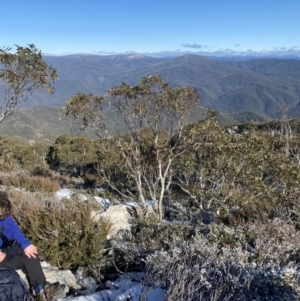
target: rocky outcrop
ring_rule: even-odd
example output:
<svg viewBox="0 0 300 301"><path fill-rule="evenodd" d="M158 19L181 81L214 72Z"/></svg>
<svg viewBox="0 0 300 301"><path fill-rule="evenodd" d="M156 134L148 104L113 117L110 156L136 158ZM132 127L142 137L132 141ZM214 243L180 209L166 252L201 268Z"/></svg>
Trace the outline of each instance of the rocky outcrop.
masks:
<svg viewBox="0 0 300 301"><path fill-rule="evenodd" d="M111 228L109 234L109 238L116 236L121 230L130 230L130 219L132 218L128 212L126 205L114 205L116 206L111 206L107 208L107 210L92 211L91 213L91 217L92 217L94 221L107 220L111 223Z"/></svg>

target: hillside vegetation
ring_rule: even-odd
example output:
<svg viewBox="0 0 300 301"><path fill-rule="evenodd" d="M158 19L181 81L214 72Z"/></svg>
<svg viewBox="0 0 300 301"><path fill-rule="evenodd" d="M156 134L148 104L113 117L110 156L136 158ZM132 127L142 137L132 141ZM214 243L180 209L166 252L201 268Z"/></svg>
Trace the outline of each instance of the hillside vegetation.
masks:
<svg viewBox="0 0 300 301"><path fill-rule="evenodd" d="M164 193L163 204L163 221L156 220L156 215L138 219L133 226L131 235L122 236L122 241L127 241L126 248L113 247L113 254L95 254L94 259L102 262L104 256L107 266L111 262L124 272L132 268L147 271L145 285L158 281L164 285L167 293L166 300L182 299L187 293L191 301L196 295L199 300L256 300L299 300L299 294L299 220L300 175L299 166L299 120L249 124L227 128L219 127L214 117L208 117L202 122L188 125L183 132L185 146L194 145L181 156L177 157L172 168L171 183ZM27 213L37 209L24 204L24 195L14 192L14 187L46 195L61 187L67 187L106 197L119 204L127 201L126 194L139 202L138 191L123 158L117 155L116 140L95 139L62 135L51 145L25 145L15 140L1 139L1 180L20 209L26 207ZM51 228L47 228L49 232L43 234L46 240L38 239L42 257L52 262L58 260L56 246L48 243ZM148 135L146 130L142 146L144 167L150 172L155 166L151 145L147 143ZM66 259L66 266L91 265L98 269L95 261L86 262L79 256ZM20 221L26 233L35 241L33 229L26 221L26 214ZM39 218L45 222L45 215L34 214L36 223L40 223ZM74 181L74 176L82 178L81 185ZM63 210L53 208L52 220L56 220L56 210ZM99 245L103 244L103 232L99 237ZM105 278L105 270L103 264L100 271ZM85 220L78 217L78 225ZM110 178L103 177L101 170ZM206 299L213 294L217 297ZM68 231L65 227L58 231ZM69 245L70 254L73 247Z"/></svg>
<svg viewBox="0 0 300 301"><path fill-rule="evenodd" d="M25 233L39 248L40 257L62 269L70 268L74 270L83 267L84 272L95 277L102 289L107 278L124 272L143 271L142 284L150 289L160 286L165 290L165 301L182 300L218 301L229 300L300 300L300 235L300 188L300 120L290 118L290 111L297 112L298 72L290 62L267 61L223 62L196 56L187 55L175 59L160 60L139 56L114 56L95 59L110 74L97 78L97 87L110 83L110 88L99 94L92 90L79 92L71 96L60 110L61 119L57 119L55 108L38 107L11 115L16 105L13 91L19 91L21 98L17 103L24 103L23 93L32 91L18 88L23 81L23 64L20 65L20 77L12 75L10 70L3 69L12 97L4 99L11 105L2 123L11 134L13 125L23 130L15 137L5 134L0 138L0 184L8 193L14 205L13 215ZM94 196L110 199L109 206L119 205L131 214L131 223L127 229L108 236L115 220L95 219L95 210L106 211ZM78 81L75 71L83 70L81 77L91 82L98 71L93 65L94 57L86 56L83 66L80 62L81 56L72 56L71 65L62 57L60 63L69 72L78 63L68 81ZM59 200L53 195L61 188L70 188L74 193L72 198ZM136 83L129 82L144 72L150 72ZM127 82L119 82L122 74L133 75ZM36 78L35 70L25 65L25 71ZM85 67L95 69L92 78ZM209 102L212 108L199 107L200 99L203 106ZM15 78L17 85L10 88L10 81ZM4 53L11 58L20 62L19 57ZM108 61L116 64L114 69L109 69ZM268 120L280 113L282 119ZM27 51L37 52L33 44ZM42 134L51 132L46 141ZM37 138L26 141L25 135ZM49 68L55 78L57 70ZM67 85L60 86L71 94ZM227 112L219 114L220 107ZM163 78L171 78L168 84ZM202 87L194 86L201 81Z"/></svg>
<svg viewBox="0 0 300 301"><path fill-rule="evenodd" d="M61 118L59 112L59 108L43 106L38 106L28 110L20 110L9 116L1 123L0 130L0 135L3 137L17 137L25 142L27 141L36 142L50 143L54 142L57 137L62 134L66 134L72 136L86 135L92 138L97 138L93 132L89 131L81 132L79 124L80 122L71 117L67 118ZM251 112L244 112L228 114L220 112L217 117L218 124L222 126L243 123L252 120L258 122L266 122L272 120L263 115ZM204 120L206 109L202 107L198 106L195 110L191 121ZM107 122L111 124L111 127L114 127L114 121L116 112L107 109Z"/></svg>

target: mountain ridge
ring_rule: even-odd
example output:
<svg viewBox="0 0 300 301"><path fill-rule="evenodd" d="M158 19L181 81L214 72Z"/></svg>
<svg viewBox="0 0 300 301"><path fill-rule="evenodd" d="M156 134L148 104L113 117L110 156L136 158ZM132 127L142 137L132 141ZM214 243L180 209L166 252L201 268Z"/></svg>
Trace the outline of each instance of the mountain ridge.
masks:
<svg viewBox="0 0 300 301"><path fill-rule="evenodd" d="M45 62L58 70L59 78L55 83L55 91L54 95L38 92L34 93L24 104L21 111L43 106L57 108L64 105L68 98L79 92L103 95L109 88L119 85L123 82L130 85L136 85L144 77L154 74L158 74L172 87L189 85L196 89L201 95L200 106L217 110L226 115L226 120L238 121L237 116L248 116L248 118L261 119L280 118L283 104L287 103L290 109L288 113L291 117L296 118L300 117L300 60L271 58L272 59L257 59L233 61L224 60L193 54L187 54L171 58L158 58L141 55L128 54L120 55L106 55L75 54L64 56L45 56ZM0 83L0 98L4 98L5 85Z"/></svg>

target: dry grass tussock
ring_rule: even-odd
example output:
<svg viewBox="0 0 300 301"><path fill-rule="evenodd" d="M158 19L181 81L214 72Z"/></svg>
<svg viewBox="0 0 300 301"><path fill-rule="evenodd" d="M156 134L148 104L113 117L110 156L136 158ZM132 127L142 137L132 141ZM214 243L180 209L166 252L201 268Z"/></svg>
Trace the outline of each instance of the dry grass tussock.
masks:
<svg viewBox="0 0 300 301"><path fill-rule="evenodd" d="M16 173L1 173L0 176L0 180L3 185L7 186L11 186L26 190L26 191L33 192L52 193L60 189L60 186L58 181L52 178L50 178L42 176L31 176L24 173L18 173L14 172Z"/></svg>

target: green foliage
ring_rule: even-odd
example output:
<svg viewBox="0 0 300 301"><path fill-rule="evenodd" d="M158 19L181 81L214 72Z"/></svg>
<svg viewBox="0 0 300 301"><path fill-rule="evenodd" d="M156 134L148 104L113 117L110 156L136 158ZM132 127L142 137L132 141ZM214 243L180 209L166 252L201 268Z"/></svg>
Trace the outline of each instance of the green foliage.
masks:
<svg viewBox="0 0 300 301"><path fill-rule="evenodd" d="M18 168L13 164L5 162L3 159L0 159L0 172L12 172L18 170Z"/></svg>
<svg viewBox="0 0 300 301"><path fill-rule="evenodd" d="M183 244L192 242L195 236L194 228L185 224L172 224L162 222L156 218L150 217L148 218L141 218L133 222L130 233L124 232L123 236L120 238L122 242L119 244L114 244L112 256L113 255L112 261L120 270L128 272L134 269L145 269L145 258L150 254L160 251L167 251L180 245Z"/></svg>
<svg viewBox="0 0 300 301"><path fill-rule="evenodd" d="M156 219L150 218L145 219L140 219L135 222L132 228L132 234L133 238L131 241L140 246L147 252L152 252L156 250L168 250L178 243L186 241L191 241L195 234L194 229L188 225L184 224L173 224L163 223Z"/></svg>
<svg viewBox="0 0 300 301"><path fill-rule="evenodd" d="M215 212L223 222L234 224L243 220L266 220L278 217L288 219L288 216L283 217L286 207L295 208L295 203L291 202L290 194L299 196L298 184L300 179L300 172L293 156L286 156L284 144L280 142L280 137L271 135L267 132L250 131L244 134L227 134L211 120L206 120L205 122L188 127L185 137L188 144L192 139L195 146L178 159L175 164L176 176L173 183L174 187L173 193L177 194L171 198L178 198L178 192L184 192L186 197L191 200L194 207ZM176 186L180 187L179 191Z"/></svg>
<svg viewBox="0 0 300 301"><path fill-rule="evenodd" d="M12 193L13 204L14 208L14 215L23 231L38 247L41 259L64 269L74 269L80 266L88 268L101 261L103 254L103 248L110 226L108 222L104 221L100 221L96 223L91 219L91 210L95 207L92 203L73 200L55 201L44 201L31 197L25 197L16 193Z"/></svg>
<svg viewBox="0 0 300 301"><path fill-rule="evenodd" d="M17 166L24 169L31 169L37 167L43 168L47 168L46 157L48 150L48 146L40 143L36 143L32 145L25 144L19 140L14 138L4 138L0 140L0 156L4 162Z"/></svg>
<svg viewBox="0 0 300 301"><path fill-rule="evenodd" d="M7 86L7 88L4 101L1 106L0 122L12 112L15 107L20 105L20 103L24 102L33 91L38 89L43 90L49 93L53 93L54 89L48 81L55 81L58 77L55 69L47 66L42 56L42 53L32 43L26 47L16 46L16 52L11 54L11 48L0 48L0 62L1 66L0 73L0 78Z"/></svg>
<svg viewBox="0 0 300 301"><path fill-rule="evenodd" d="M252 124L244 125L240 134L229 134L217 125L215 116L210 116L205 121L184 127L182 132L175 132L171 139L167 131L158 131L158 135L150 128L145 128L131 134L119 135L111 139L102 139L93 142L93 146L96 151L95 167L101 181L108 183L119 195L136 200L142 195L145 199L163 198L164 205L171 204L172 200L183 199L183 205L191 208L186 219L193 220L199 218L201 210L213 212L214 218L229 225L234 225L243 221L248 221L257 219L266 220L278 217L286 219L291 218L291 213L286 213L286 208L299 212L295 200L299 195L298 183L300 179L299 167L299 157L297 152L299 137L297 131L289 142L290 154L286 155L286 144L280 135L271 135L270 128L280 131L280 124L269 125ZM161 178L157 168L160 166L162 172L168 165L171 159L172 169ZM131 88L123 85L120 89L130 95L136 91ZM163 179L165 187L170 186L167 191L161 185ZM118 89L114 93L121 93Z"/></svg>
<svg viewBox="0 0 300 301"><path fill-rule="evenodd" d="M75 137L71 137L65 134L62 134L49 149L47 156L47 161L51 168L55 169L62 172L67 172L73 175L82 175L91 170L93 171L93 167L96 163L98 158L97 155L97 151L94 146L92 139L82 136Z"/></svg>
<svg viewBox="0 0 300 301"><path fill-rule="evenodd" d="M104 100L103 97L101 97L95 96L91 94L87 95L83 93L78 93L68 100L67 105L66 107L62 107L60 111L62 113L60 114L65 114L66 116L71 115L75 118L79 117L79 115L82 119L82 128L84 128L89 124L90 120L97 118L97 114L98 110L102 111L102 107L101 106Z"/></svg>
<svg viewBox="0 0 300 301"><path fill-rule="evenodd" d="M173 160L187 150L181 147L182 131L199 102L200 97L194 88L188 87L171 88L158 74L142 78L137 86L130 86L124 83L117 87L111 88L103 97L81 94L77 94L69 99L66 106L61 111L66 115L71 115L82 120L82 127L91 126L100 137L112 137L106 122L103 106L104 99L109 102L111 109L117 112L118 117L115 121L118 135L114 137L115 151L121 159L121 174L126 172L126 179L134 184L136 193L132 193L131 189L119 189L112 180L106 169L102 169L99 164L97 171L106 180L111 188L126 198L138 202L144 207L146 198L150 197L157 202L159 218L163 219L163 211L162 204L168 185L168 180L171 176ZM119 135L125 131L129 133L126 135Z"/></svg>
<svg viewBox="0 0 300 301"><path fill-rule="evenodd" d="M33 176L50 177L48 178L54 177L54 174L52 170L50 170L48 166L44 167L40 166L35 166L37 167L33 167L30 171L30 174Z"/></svg>

